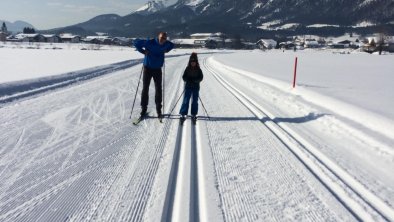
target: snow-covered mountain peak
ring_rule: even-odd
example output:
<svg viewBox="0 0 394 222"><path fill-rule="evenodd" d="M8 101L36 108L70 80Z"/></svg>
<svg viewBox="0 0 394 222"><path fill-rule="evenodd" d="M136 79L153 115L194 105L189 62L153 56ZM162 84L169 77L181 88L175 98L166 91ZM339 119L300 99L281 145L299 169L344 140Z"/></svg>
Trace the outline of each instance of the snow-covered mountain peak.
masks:
<svg viewBox="0 0 394 222"><path fill-rule="evenodd" d="M160 2L162 1L150 1L148 2L140 8L135 11L135 13L144 14L151 14L160 10L164 8L165 6Z"/></svg>
<svg viewBox="0 0 394 222"><path fill-rule="evenodd" d="M186 2L185 0L185 5L189 6L194 7L202 3L203 2L205 1L203 0L187 0Z"/></svg>
<svg viewBox="0 0 394 222"><path fill-rule="evenodd" d="M172 5L176 3L178 1L176 0L152 0L154 1L149 1L144 5L135 11L135 13L147 15L147 14L151 14L163 9Z"/></svg>

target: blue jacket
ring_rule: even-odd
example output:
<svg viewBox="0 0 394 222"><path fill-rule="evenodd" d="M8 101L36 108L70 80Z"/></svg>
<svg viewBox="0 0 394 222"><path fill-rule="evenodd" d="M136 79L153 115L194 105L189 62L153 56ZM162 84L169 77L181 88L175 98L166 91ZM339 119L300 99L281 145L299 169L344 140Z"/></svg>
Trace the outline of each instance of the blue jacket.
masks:
<svg viewBox="0 0 394 222"><path fill-rule="evenodd" d="M173 49L174 45L171 41L167 41L162 45L159 44L158 38L154 38L156 39L145 40L137 39L134 41L134 45L138 51L144 54L145 54L146 49L148 51L148 55L145 56L143 65L145 66L152 69L159 69L163 66L164 60L164 54L169 51Z"/></svg>

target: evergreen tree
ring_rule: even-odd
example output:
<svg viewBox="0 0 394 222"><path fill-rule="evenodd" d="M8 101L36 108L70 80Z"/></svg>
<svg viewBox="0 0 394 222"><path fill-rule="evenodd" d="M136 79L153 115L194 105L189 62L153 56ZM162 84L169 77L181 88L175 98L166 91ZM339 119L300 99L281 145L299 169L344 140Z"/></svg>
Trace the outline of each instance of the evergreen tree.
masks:
<svg viewBox="0 0 394 222"><path fill-rule="evenodd" d="M34 28L26 27L23 29L23 33L26 34L34 34L35 33L35 29Z"/></svg>
<svg viewBox="0 0 394 222"><path fill-rule="evenodd" d="M7 33L8 33L6 24L5 23L4 21L1 28L1 30L2 32Z"/></svg>

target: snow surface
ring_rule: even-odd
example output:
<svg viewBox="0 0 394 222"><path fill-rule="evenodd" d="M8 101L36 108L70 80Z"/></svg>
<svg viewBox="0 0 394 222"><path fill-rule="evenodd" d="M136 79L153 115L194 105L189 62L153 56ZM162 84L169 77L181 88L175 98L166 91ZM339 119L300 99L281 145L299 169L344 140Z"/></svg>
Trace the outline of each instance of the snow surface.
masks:
<svg viewBox="0 0 394 222"><path fill-rule="evenodd" d="M190 0L184 4L192 7L195 7L199 4L205 1L203 0Z"/></svg>
<svg viewBox="0 0 394 222"><path fill-rule="evenodd" d="M0 43L0 56L2 71L0 78L0 84L3 83L58 75L94 67L112 64L129 60L141 59L141 54L133 48L128 47L108 46L100 46L88 44L65 44L27 43ZM177 55L176 50L170 55ZM185 53L178 51L178 53Z"/></svg>
<svg viewBox="0 0 394 222"><path fill-rule="evenodd" d="M131 59L139 56L137 52L130 48L126 48L122 50L102 50L98 51L94 50L56 50L24 49L0 48L0 58L2 67L11 67L6 71L2 71L0 79L0 83L29 79L47 76L51 76L93 67L97 66L106 65Z"/></svg>
<svg viewBox="0 0 394 222"><path fill-rule="evenodd" d="M340 27L339 25L325 24L312 24L314 25L309 25L305 27L311 28L315 28L328 27Z"/></svg>
<svg viewBox="0 0 394 222"><path fill-rule="evenodd" d="M200 91L199 119L195 127L188 119L182 128L178 121L179 100L183 91L182 75L192 50L174 50L166 57L165 74L165 114L171 114L161 123L155 119L153 85L150 92L150 118L133 127L129 118L141 70L139 63L131 63L106 72L98 77L64 86L3 104L0 113L0 221L281 221L394 221L394 176L391 171L394 167L392 94L392 55L379 56L360 53L345 54L315 51L291 52L273 51L263 52L259 51L197 50L204 77ZM73 50L64 48L58 58L72 67L79 65L68 52ZM291 83L295 55L299 59L297 87L292 90ZM53 67L48 63L37 69L39 73L45 73ZM11 73L16 68L14 64L9 63L1 69ZM131 60L140 61L142 56L129 51ZM28 50L15 49L20 58L28 55ZM23 60L23 65L32 66L39 55L30 60ZM133 118L140 111L138 93ZM37 54L43 56L47 53L45 49L33 49ZM109 57L101 63L92 64L91 67L113 62ZM376 121L380 122L377 127L363 122ZM114 54L124 55L122 51L112 50Z"/></svg>
<svg viewBox="0 0 394 222"><path fill-rule="evenodd" d="M372 55L365 53L358 53L342 54L329 51L299 51L295 53L287 51L270 51L266 53L257 50L255 51L246 51L235 54L227 54L214 57L216 60L229 66L254 73L277 80L282 81L283 89L289 90L292 85L294 70L295 57L298 57L297 73L297 85L296 90L309 90L344 102L361 108L392 120L394 119L394 92L390 87L394 81L394 77L391 72L394 70L393 55L386 55L382 56Z"/></svg>
<svg viewBox="0 0 394 222"><path fill-rule="evenodd" d="M290 23L279 25L279 24L283 23L279 20L275 20L270 22L264 23L260 26L256 28L271 30L277 30L290 29L296 27L300 25L299 23Z"/></svg>

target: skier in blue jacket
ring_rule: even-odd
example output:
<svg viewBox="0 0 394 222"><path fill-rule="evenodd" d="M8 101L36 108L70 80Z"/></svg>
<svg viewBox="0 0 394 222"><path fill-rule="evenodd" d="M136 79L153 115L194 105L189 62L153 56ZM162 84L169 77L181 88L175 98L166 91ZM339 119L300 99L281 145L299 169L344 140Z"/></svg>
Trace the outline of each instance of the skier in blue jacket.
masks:
<svg viewBox="0 0 394 222"><path fill-rule="evenodd" d="M174 45L173 43L167 40L167 32L160 32L157 38L153 39L145 40L137 39L134 41L134 45L139 52L145 55L143 65L144 65L143 74L143 86L141 98L141 116L145 116L147 112L147 109L149 97L149 88L152 77L155 85L155 97L156 109L158 117L162 119L162 114L161 110L162 106L162 67L164 63L164 54L168 52L173 49Z"/></svg>

